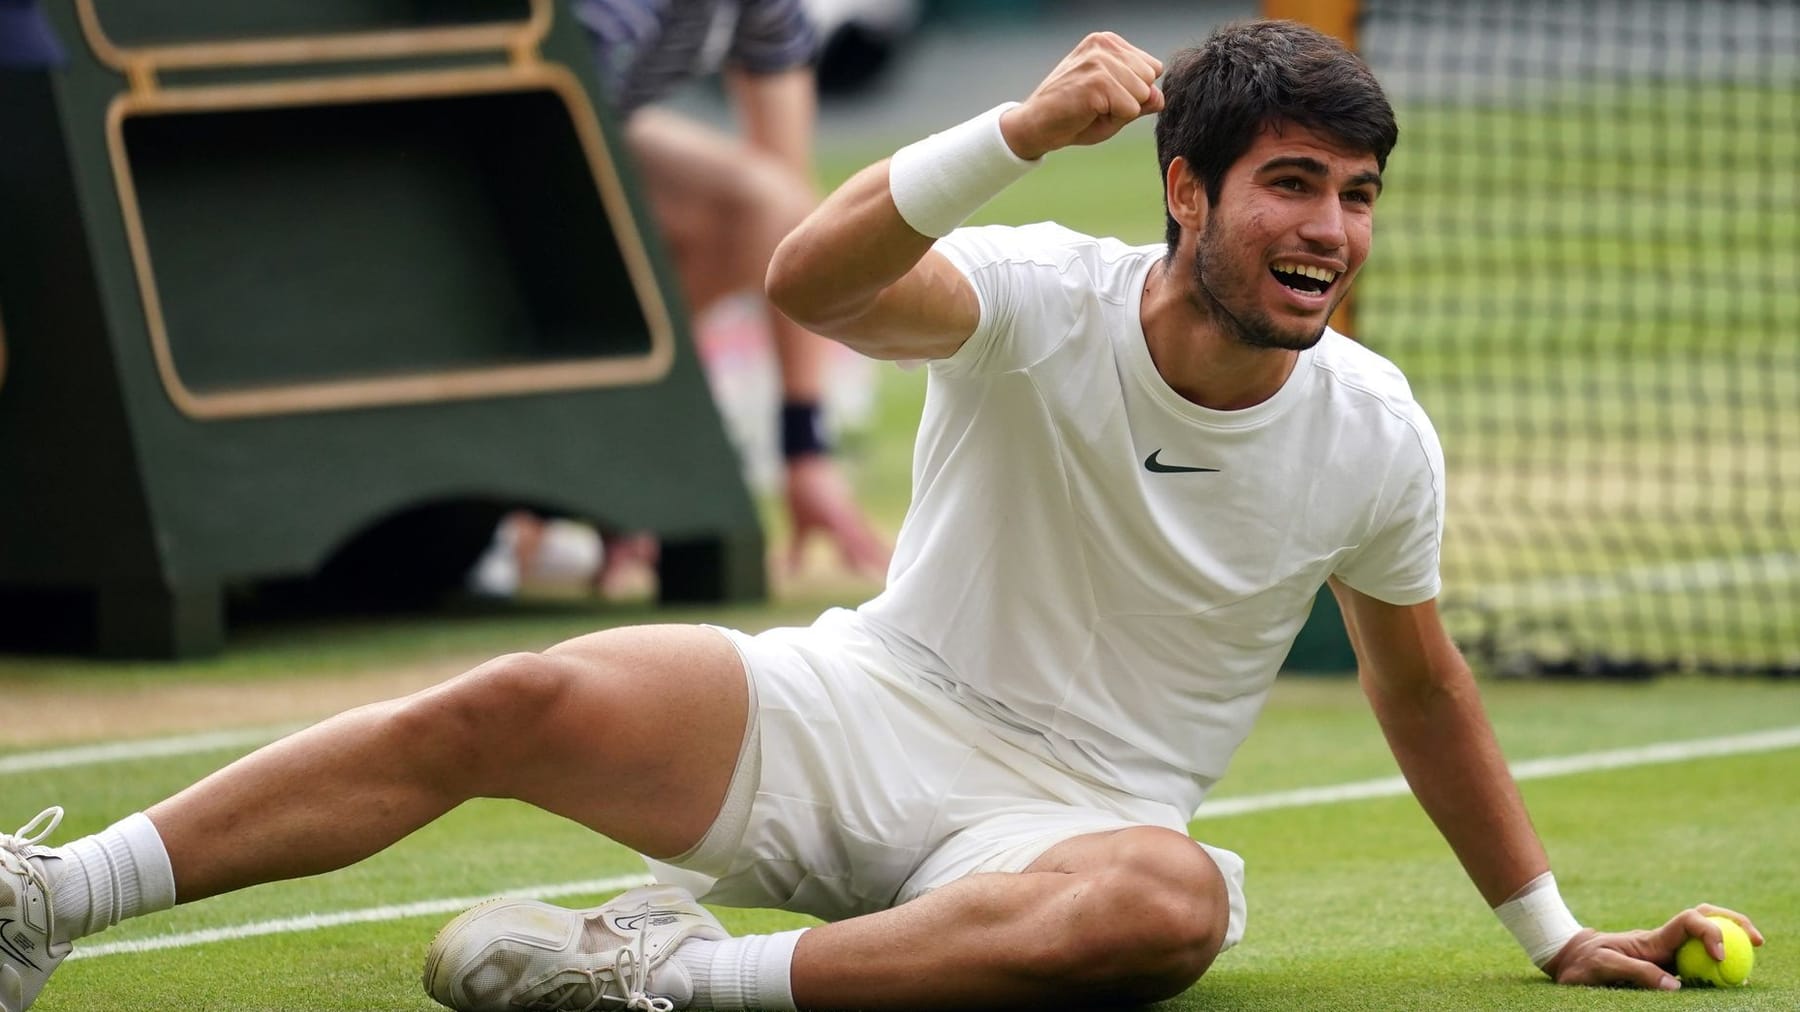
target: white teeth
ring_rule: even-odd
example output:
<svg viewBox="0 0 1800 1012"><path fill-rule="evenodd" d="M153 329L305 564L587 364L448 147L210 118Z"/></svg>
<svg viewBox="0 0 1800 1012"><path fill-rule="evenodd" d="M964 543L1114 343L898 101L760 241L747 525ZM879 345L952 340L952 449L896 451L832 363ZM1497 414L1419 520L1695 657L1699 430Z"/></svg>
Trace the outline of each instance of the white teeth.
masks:
<svg viewBox="0 0 1800 1012"><path fill-rule="evenodd" d="M1273 267L1275 271L1306 276L1329 284L1336 279L1338 272L1324 268L1307 265L1293 264L1278 264Z"/></svg>

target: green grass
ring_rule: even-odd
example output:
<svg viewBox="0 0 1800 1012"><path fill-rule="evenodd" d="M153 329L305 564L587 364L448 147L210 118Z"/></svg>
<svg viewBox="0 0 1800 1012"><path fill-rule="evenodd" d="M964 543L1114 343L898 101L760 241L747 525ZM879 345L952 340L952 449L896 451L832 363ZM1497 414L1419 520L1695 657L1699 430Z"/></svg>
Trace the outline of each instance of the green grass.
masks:
<svg viewBox="0 0 1800 1012"><path fill-rule="evenodd" d="M1523 788L1571 903L1585 920L1608 927L1646 926L1704 898L1751 912L1769 937L1747 991L1668 995L1552 987L1532 970L1482 904L1442 842L1409 797L1343 803L1202 820L1195 835L1241 852L1249 862L1250 933L1195 989L1165 1007L1200 1010L1363 1009L1791 1009L1800 1003L1800 959L1790 941L1800 930L1800 882L1792 874L1793 812L1800 809L1800 749L1530 781ZM431 1009L416 982L425 946L447 914L71 962L61 969L37 1009L56 1012L118 1007L241 1010ZM642 870L635 856L562 820L513 803L474 802L359 867L314 879L264 886L121 925L96 942L120 940L630 873ZM1486 697L1510 756L1521 759L1782 726L1800 712L1792 685L1668 679L1645 686L1490 683ZM1285 679L1218 798L1391 775L1394 768L1353 683L1345 679ZM52 801L71 808L61 840L156 800L236 755L223 751L0 777L0 825L11 827ZM780 912L720 910L733 932L776 930L810 922Z"/></svg>

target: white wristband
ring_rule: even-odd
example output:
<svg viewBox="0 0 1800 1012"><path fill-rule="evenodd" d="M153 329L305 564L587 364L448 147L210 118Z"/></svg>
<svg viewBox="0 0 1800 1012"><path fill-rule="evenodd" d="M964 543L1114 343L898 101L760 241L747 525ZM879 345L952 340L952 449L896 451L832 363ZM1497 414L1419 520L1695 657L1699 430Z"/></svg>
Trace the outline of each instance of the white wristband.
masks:
<svg viewBox="0 0 1800 1012"><path fill-rule="evenodd" d="M1525 950L1534 964L1541 970L1582 927L1561 898L1552 872L1546 872L1531 881L1511 898L1494 909L1495 914Z"/></svg>
<svg viewBox="0 0 1800 1012"><path fill-rule="evenodd" d="M949 129L903 147L892 156L889 166L889 188L896 207L907 224L924 236L939 238L949 234L1003 189L1042 163L1042 159L1025 160L1012 151L1000 129L1001 114L1019 103L1010 101Z"/></svg>

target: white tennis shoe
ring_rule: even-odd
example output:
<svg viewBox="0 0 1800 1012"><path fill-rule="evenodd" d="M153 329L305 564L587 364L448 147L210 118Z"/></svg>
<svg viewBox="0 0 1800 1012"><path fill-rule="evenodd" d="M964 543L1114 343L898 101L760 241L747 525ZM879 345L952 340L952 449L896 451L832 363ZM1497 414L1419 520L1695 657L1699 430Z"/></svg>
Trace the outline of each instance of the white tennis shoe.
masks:
<svg viewBox="0 0 1800 1012"><path fill-rule="evenodd" d="M495 899L471 909L444 926L430 946L424 972L423 986L435 1001L459 1012L587 1012L592 1009L667 1012L688 1006L694 996L692 983L680 962L669 958L677 946L691 938L719 940L729 937L715 917L678 886L654 885L631 890L598 907L577 911L531 900Z"/></svg>
<svg viewBox="0 0 1800 1012"><path fill-rule="evenodd" d="M39 856L49 849L36 846L58 827L64 813L60 807L48 808L14 834L0 834L0 1012L22 1012L32 1005L50 974L73 947L68 943L52 944L53 917L46 877Z"/></svg>

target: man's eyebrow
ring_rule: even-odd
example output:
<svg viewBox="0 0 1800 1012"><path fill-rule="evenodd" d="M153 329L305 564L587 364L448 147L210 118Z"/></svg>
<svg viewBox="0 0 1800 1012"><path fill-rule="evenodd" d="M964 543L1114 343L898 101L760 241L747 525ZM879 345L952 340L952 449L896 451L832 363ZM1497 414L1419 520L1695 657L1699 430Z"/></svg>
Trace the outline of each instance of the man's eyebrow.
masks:
<svg viewBox="0 0 1800 1012"><path fill-rule="evenodd" d="M1292 155L1275 157L1259 166L1258 172L1263 173L1284 168L1293 169L1312 175L1323 176L1328 175L1328 168L1323 162L1309 156ZM1366 171L1357 174L1348 181L1350 187L1373 185L1379 192L1384 186L1380 173Z"/></svg>
<svg viewBox="0 0 1800 1012"><path fill-rule="evenodd" d="M1316 159L1306 156L1293 155L1276 157L1266 162L1258 169L1260 173L1282 168L1291 168L1315 175L1327 175L1327 168L1324 163Z"/></svg>

